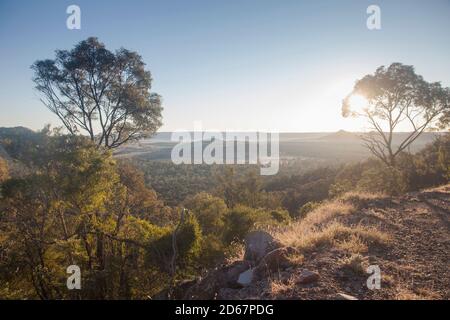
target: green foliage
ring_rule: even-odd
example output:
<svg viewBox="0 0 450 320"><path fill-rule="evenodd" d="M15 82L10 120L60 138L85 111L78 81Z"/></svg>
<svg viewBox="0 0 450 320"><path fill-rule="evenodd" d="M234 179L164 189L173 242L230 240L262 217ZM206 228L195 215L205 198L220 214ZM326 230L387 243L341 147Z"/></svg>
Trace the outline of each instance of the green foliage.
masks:
<svg viewBox="0 0 450 320"><path fill-rule="evenodd" d="M126 142L141 138L153 133L161 126L161 100L158 94L151 92L152 79L149 71L145 69L145 64L139 54L122 48L114 52L109 51L97 38L91 37L80 42L71 50L56 50L55 59L39 60L32 65L34 73L33 81L41 95L41 100L48 109L58 116L65 128L70 134L75 135L82 132L98 145L107 148L115 148Z"/></svg>
<svg viewBox="0 0 450 320"><path fill-rule="evenodd" d="M230 210L225 219L226 231L225 229L224 239L226 243L230 243L235 240L242 240L245 236L254 226L256 222L257 218L255 210L251 208L239 205L234 208Z"/></svg>
<svg viewBox="0 0 450 320"><path fill-rule="evenodd" d="M3 297L11 297L52 299L73 298L77 297L102 299L146 297L159 291L167 285L168 268L161 268L161 263L169 261L161 259L149 265L146 259L149 251L160 252L168 258L172 253L171 246L166 243L171 240L172 225L162 227L152 223L152 212L160 210L164 212L153 191L142 184L142 177L131 169L118 168L109 152L102 152L89 140L75 136L52 135L47 137L39 147L40 152L30 157L31 174L5 181L1 206L0 227L0 246L4 255L0 263L0 280L9 285L1 292ZM179 272L190 269L193 261L199 254L201 239L200 227L194 217L188 217L179 230ZM83 290L74 295L64 287L67 276L65 268L76 263L81 268L83 277ZM11 288L18 284L17 292Z"/></svg>
<svg viewBox="0 0 450 320"><path fill-rule="evenodd" d="M335 196L353 190L360 190L372 192L384 192L388 194L395 195L401 194L405 192L417 190L446 183L449 181L450 151L450 135L447 134L438 138L416 154L402 153L397 156L396 163L394 167L386 165L381 161L370 159L360 163L347 165L337 174L334 182L330 189L330 196Z"/></svg>
<svg viewBox="0 0 450 320"><path fill-rule="evenodd" d="M283 210L275 210L269 211L261 208L257 209L242 205L238 205L229 210L229 211L225 218L225 226L224 239L225 243L229 244L235 241L243 240L246 234L255 229L263 227L287 224L290 220L287 211Z"/></svg>
<svg viewBox="0 0 450 320"><path fill-rule="evenodd" d="M419 188L447 183L450 179L450 133L448 133L438 138L431 144L417 154L414 158L415 175L411 179L411 185Z"/></svg>
<svg viewBox="0 0 450 320"><path fill-rule="evenodd" d="M329 167L324 167L326 168L315 169L299 175L293 175L289 177L281 177L270 182L266 188L271 193L278 192L282 194L282 202L280 206L288 210L292 217L296 217L298 213L298 208L311 201L316 202L322 201L328 197L330 188L337 173L337 169Z"/></svg>
<svg viewBox="0 0 450 320"><path fill-rule="evenodd" d="M217 167L213 165L186 165L188 164L175 165L170 162L141 160L135 160L136 167L144 173L145 181L146 185L154 189L161 197L168 206L175 206L182 202L186 197L193 196L200 192L209 192L214 189L215 183L213 176Z"/></svg>
<svg viewBox="0 0 450 320"><path fill-rule="evenodd" d="M188 210L194 214L198 221L204 234L211 234L220 235L223 229L224 225L224 217L227 211L227 207L223 199L216 197L204 192L202 192L194 196L189 197L184 201L184 205Z"/></svg>
<svg viewBox="0 0 450 320"><path fill-rule="evenodd" d="M272 219L278 223L285 224L289 223L291 220L291 218L288 211L280 208L270 211L270 215Z"/></svg>
<svg viewBox="0 0 450 320"><path fill-rule="evenodd" d="M177 265L188 269L193 263L200 253L202 241L202 236L200 227L195 217L189 214L176 232L177 260ZM167 272L170 268L170 264L174 253L173 250L173 234L176 229L166 229L159 238L147 242L146 259L147 265L155 265L159 267L161 271Z"/></svg>
<svg viewBox="0 0 450 320"><path fill-rule="evenodd" d="M382 163L379 163L378 166L371 168L367 170L362 173L361 178L358 182L356 186L357 189L365 191L373 191L386 193L392 195L398 195L403 193L407 191L408 187L407 182L405 178L404 172L400 169L387 166Z"/></svg>

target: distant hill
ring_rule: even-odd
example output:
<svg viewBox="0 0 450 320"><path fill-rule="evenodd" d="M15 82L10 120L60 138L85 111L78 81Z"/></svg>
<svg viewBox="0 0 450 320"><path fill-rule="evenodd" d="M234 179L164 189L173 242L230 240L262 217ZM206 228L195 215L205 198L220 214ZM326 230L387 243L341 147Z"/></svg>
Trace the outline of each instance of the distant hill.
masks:
<svg viewBox="0 0 450 320"><path fill-rule="evenodd" d="M2 146L3 152L5 152L12 158L16 159L31 146L37 145L41 139L41 135L34 131L25 127L19 127L0 127L0 145Z"/></svg>
<svg viewBox="0 0 450 320"><path fill-rule="evenodd" d="M333 141L350 141L359 140L361 135L360 133L356 133L350 132L344 130L340 130L337 132L325 135L319 138L320 140Z"/></svg>
<svg viewBox="0 0 450 320"><path fill-rule="evenodd" d="M4 138L9 137L16 137L18 136L31 137L36 135L36 132L28 128L22 126L19 126L15 127L0 127L0 137Z"/></svg>
<svg viewBox="0 0 450 320"><path fill-rule="evenodd" d="M280 155L284 158L310 158L340 161L362 160L370 156L369 151L364 147L363 142L360 137L364 133L352 132L342 130L332 133L326 133L322 132L316 133L280 133ZM126 145L120 148L116 151L116 155L123 157L137 156L151 160L166 160L170 159L171 150L175 143L171 141L172 132L160 132L149 139L144 139L136 143ZM424 133L411 145L410 152L417 152L435 139L440 133ZM393 139L394 145L397 145L407 137L408 133L395 133Z"/></svg>

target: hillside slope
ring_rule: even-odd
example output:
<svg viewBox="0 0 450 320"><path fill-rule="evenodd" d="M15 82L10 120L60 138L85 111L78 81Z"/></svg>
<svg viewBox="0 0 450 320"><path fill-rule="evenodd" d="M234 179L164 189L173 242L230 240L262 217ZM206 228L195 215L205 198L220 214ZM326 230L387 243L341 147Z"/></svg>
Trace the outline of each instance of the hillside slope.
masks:
<svg viewBox="0 0 450 320"><path fill-rule="evenodd" d="M389 199L378 196L367 196L359 194L345 196L341 201L351 205L347 213L339 212L327 221L319 219L319 230L312 231L315 236L332 225L350 227L349 234L337 231L333 239L315 245L313 250L304 250L304 263L301 267L318 272L321 278L314 287L287 286L286 292L274 293L274 298L291 297L306 299L336 298L338 293L348 294L360 299L449 299L450 275L448 271L450 259L450 232L449 225L450 203L450 184L439 188L406 195L400 198ZM368 265L379 265L381 272L381 290L368 290L366 283L368 275L364 271ZM294 244L299 239L290 231L276 235L287 244ZM295 272L286 276L295 278ZM332 208L335 204L327 204Z"/></svg>
<svg viewBox="0 0 450 320"><path fill-rule="evenodd" d="M310 213L302 220L282 230L271 231L273 236L283 247L296 248L296 253L289 258L290 264L272 268L263 276L255 277L248 286L240 287L233 286L217 288L215 298L220 299L449 299L450 277L448 270L450 259L450 232L449 225L450 203L450 184L439 188L408 194L402 197L395 198L359 193L347 194L339 199L325 203ZM369 290L366 283L369 276L366 272L368 265L378 265L381 271L381 288L377 290ZM216 270L212 278L217 279L221 274ZM204 292L207 285L196 286ZM305 276L310 274L315 276L305 281ZM230 265L223 270L230 273ZM233 265L241 265L236 260ZM207 282L209 277L205 277L203 282Z"/></svg>

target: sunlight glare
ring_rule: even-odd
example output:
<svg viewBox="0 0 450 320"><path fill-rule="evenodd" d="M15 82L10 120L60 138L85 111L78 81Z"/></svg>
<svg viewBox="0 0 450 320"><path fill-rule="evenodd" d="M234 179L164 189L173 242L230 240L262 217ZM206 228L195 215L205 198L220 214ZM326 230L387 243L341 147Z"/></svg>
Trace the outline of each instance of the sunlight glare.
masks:
<svg viewBox="0 0 450 320"><path fill-rule="evenodd" d="M361 95L355 94L356 95L352 95L349 99L349 105L351 110L359 113L364 111L368 106L368 102L366 98Z"/></svg>

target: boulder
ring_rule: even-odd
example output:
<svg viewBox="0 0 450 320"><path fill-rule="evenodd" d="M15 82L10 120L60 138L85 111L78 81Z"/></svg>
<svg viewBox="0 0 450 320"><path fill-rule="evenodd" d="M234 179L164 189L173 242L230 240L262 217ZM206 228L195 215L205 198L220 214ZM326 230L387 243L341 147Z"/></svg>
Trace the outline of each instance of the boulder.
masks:
<svg viewBox="0 0 450 320"><path fill-rule="evenodd" d="M284 247L273 250L265 255L258 265L255 269L255 274L259 277L267 276L274 272L285 269L291 266L291 261L289 258L294 254L298 254L298 250L293 247Z"/></svg>
<svg viewBox="0 0 450 320"><path fill-rule="evenodd" d="M252 263L252 265L257 265L262 258L268 253L273 250L281 246L270 234L264 231L253 231L248 234L245 238L245 249L244 260Z"/></svg>
<svg viewBox="0 0 450 320"><path fill-rule="evenodd" d="M320 277L318 273L310 271L306 269L304 269L300 274L299 279L298 277L297 283L302 284L309 284L318 281Z"/></svg>
<svg viewBox="0 0 450 320"><path fill-rule="evenodd" d="M250 285L254 277L254 272L252 269L248 269L239 275L237 282L240 285L244 287Z"/></svg>

